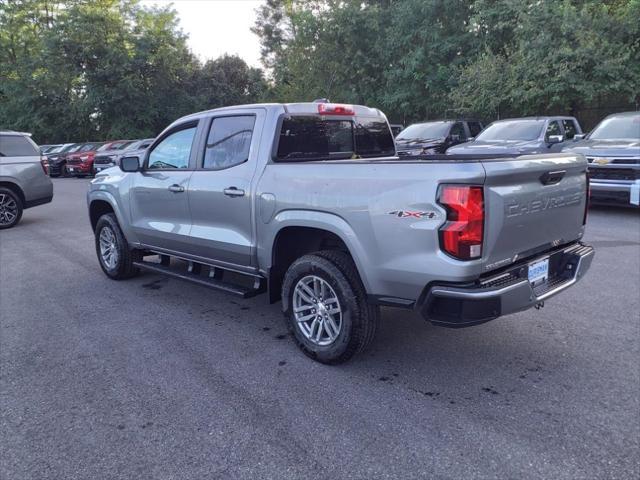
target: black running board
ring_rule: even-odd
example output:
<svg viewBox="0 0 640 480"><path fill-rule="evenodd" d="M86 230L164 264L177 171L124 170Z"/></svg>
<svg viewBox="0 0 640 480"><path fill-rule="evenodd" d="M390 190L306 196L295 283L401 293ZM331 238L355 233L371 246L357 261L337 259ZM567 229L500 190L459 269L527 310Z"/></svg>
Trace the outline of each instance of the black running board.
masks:
<svg viewBox="0 0 640 480"><path fill-rule="evenodd" d="M168 265L164 265L160 263L156 263L141 261L132 263L137 267L144 270L176 278L200 285L220 291L243 298L249 298L257 295L265 291L262 280L256 277L254 284L254 288L246 287L225 282L212 276L207 277L196 273L192 273L188 271L180 271Z"/></svg>

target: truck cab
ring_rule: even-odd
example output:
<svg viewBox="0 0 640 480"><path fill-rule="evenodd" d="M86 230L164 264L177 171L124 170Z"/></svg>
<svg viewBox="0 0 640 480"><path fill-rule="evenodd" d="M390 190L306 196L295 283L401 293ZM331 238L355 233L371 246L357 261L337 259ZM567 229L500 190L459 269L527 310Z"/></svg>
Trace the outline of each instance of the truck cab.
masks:
<svg viewBox="0 0 640 480"><path fill-rule="evenodd" d="M120 168L99 173L91 183L87 197L99 264L107 276L117 280L133 277L140 269L177 277L245 298L265 292L271 302L280 300L293 338L304 353L323 363L341 363L364 349L375 335L381 305L414 309L434 324L451 327L471 326L535 306L576 283L589 268L594 249L579 243L584 232L587 193L586 160L580 155L544 155L524 157L455 159L447 154L404 159L396 155L394 141L385 115L377 109L364 106L324 103L293 103L226 107L183 117L164 130L143 154L121 158Z"/></svg>

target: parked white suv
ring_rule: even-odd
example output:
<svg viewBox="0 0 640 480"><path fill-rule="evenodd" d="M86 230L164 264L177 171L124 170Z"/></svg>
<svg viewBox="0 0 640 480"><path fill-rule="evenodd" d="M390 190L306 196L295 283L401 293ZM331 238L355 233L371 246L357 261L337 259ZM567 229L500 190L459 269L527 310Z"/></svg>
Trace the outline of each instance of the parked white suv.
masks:
<svg viewBox="0 0 640 480"><path fill-rule="evenodd" d="M0 131L0 230L15 226L20 220L24 209L51 202L53 195L53 185L47 173L46 157L42 157L39 148L31 138L29 134L10 131Z"/></svg>

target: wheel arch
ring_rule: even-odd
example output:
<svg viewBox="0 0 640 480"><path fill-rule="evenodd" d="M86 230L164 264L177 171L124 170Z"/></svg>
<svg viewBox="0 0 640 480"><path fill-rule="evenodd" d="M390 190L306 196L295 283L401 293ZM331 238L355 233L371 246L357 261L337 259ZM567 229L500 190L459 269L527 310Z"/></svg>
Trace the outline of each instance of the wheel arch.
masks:
<svg viewBox="0 0 640 480"><path fill-rule="evenodd" d="M120 227L126 235L127 232L125 219L122 214L117 202L109 192L100 191L98 192L90 192L89 201L89 215L91 226L94 231L98 220L101 216L107 213L114 213Z"/></svg>
<svg viewBox="0 0 640 480"><path fill-rule="evenodd" d="M355 234L345 220L335 215L322 212L304 211L299 212L287 211L276 216L273 222L279 227L272 230L272 240L264 248L262 264L267 266L269 289L269 300L273 303L280 299L281 290L284 274L293 261L306 254L322 250L336 250L343 251L351 257L366 291L369 291L364 264L363 253Z"/></svg>
<svg viewBox="0 0 640 480"><path fill-rule="evenodd" d="M26 198L24 192L22 188L18 183L0 178L0 187L6 188L14 192L19 198L22 204L22 207L25 208L26 202Z"/></svg>

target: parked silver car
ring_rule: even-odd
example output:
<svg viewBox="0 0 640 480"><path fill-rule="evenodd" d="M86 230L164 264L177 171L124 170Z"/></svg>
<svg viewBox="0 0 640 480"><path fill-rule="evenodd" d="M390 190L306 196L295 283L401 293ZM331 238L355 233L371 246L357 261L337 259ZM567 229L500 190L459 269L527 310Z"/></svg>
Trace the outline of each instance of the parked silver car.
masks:
<svg viewBox="0 0 640 480"><path fill-rule="evenodd" d="M474 140L451 147L447 149L446 154L499 155L514 155L552 153L559 152L568 140L572 140L574 136L583 133L579 123L574 117L531 117L499 120L494 122L477 135Z"/></svg>
<svg viewBox="0 0 640 480"><path fill-rule="evenodd" d="M101 171L114 166L118 166L122 157L136 153L141 153L151 145L154 139L154 138L135 140L128 142L122 147L101 152L95 157L93 168L95 174Z"/></svg>
<svg viewBox="0 0 640 480"><path fill-rule="evenodd" d="M30 139L30 134L10 131L0 131L0 230L15 226L20 221L24 209L51 202L53 195L53 185L47 173L47 166L46 157L41 156L39 147Z"/></svg>

